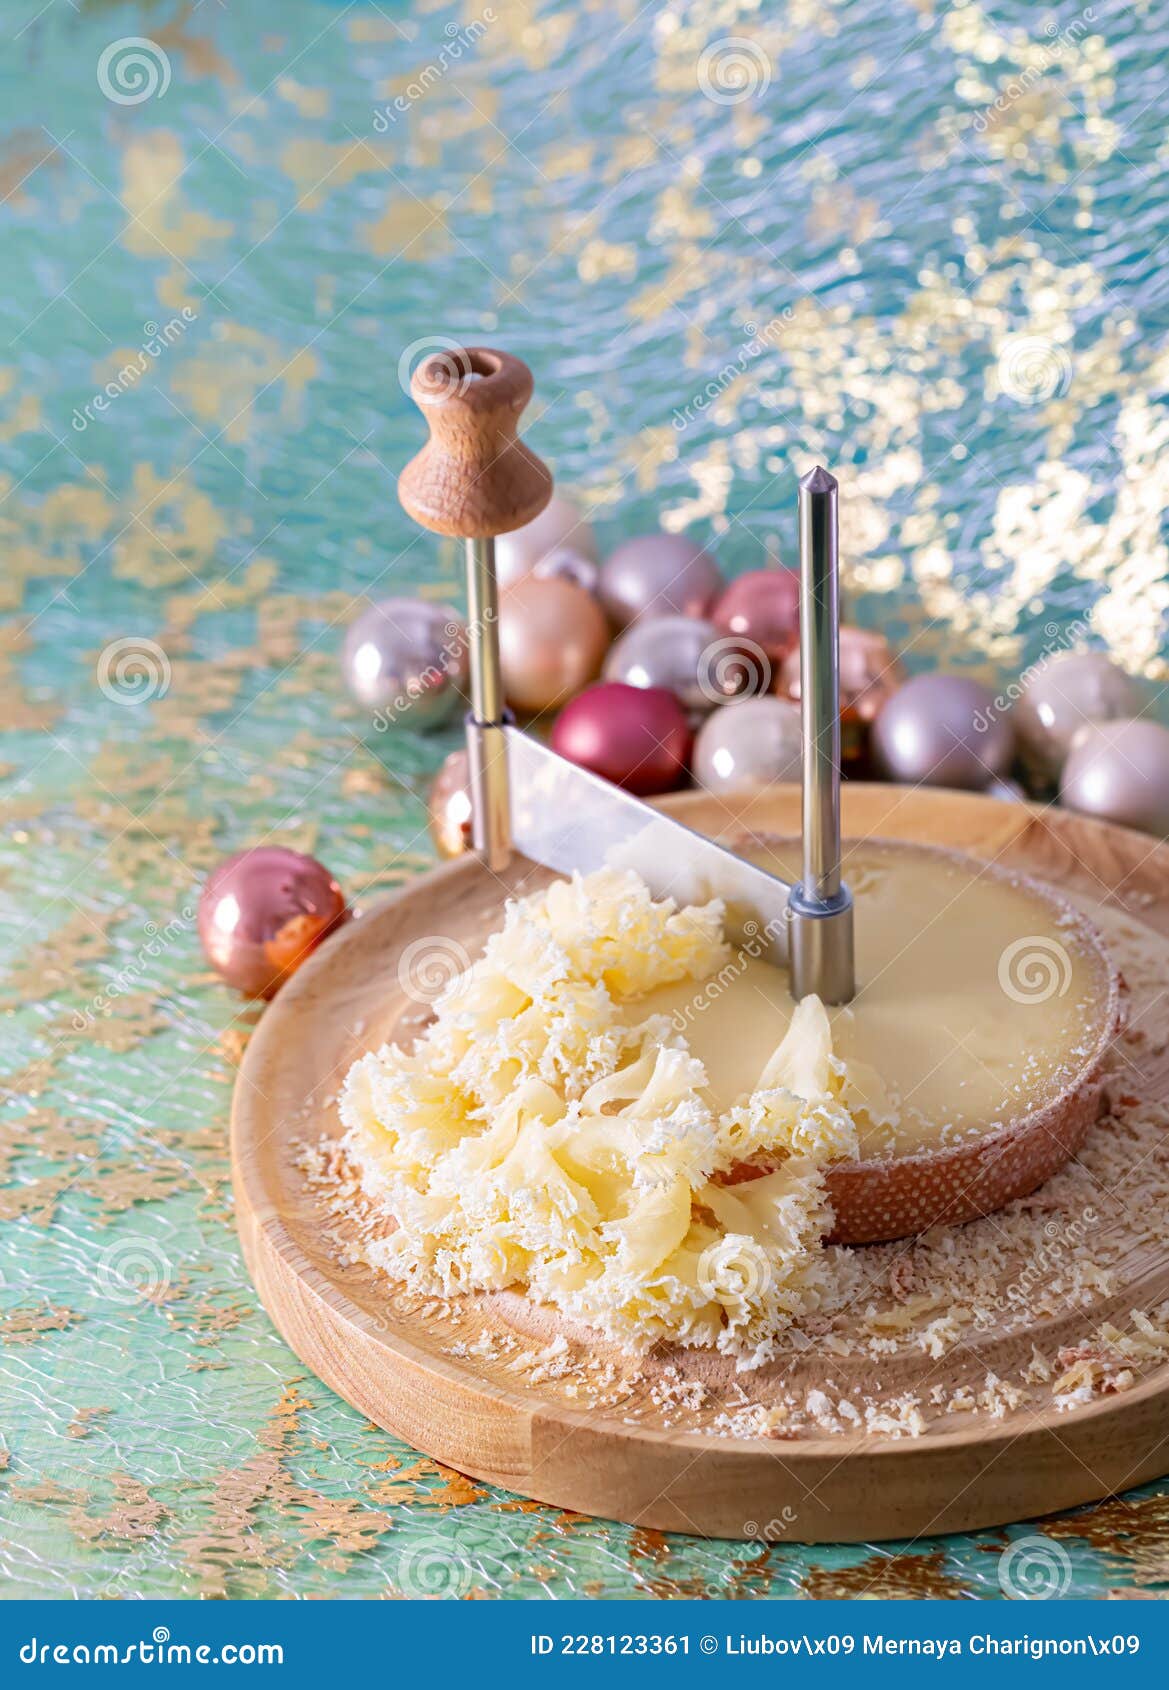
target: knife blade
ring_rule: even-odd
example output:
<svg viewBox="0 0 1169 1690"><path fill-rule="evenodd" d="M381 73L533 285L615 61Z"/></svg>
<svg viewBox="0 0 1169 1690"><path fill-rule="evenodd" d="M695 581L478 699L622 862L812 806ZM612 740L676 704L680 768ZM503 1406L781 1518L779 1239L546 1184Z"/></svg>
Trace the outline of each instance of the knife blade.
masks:
<svg viewBox="0 0 1169 1690"><path fill-rule="evenodd" d="M785 881L750 863L618 787L560 756L510 723L503 728L507 750L513 848L533 861L562 874L588 873L605 867L636 870L656 898L672 897L680 906L721 898L725 903L727 936L765 960L781 966L788 962L789 886Z"/></svg>

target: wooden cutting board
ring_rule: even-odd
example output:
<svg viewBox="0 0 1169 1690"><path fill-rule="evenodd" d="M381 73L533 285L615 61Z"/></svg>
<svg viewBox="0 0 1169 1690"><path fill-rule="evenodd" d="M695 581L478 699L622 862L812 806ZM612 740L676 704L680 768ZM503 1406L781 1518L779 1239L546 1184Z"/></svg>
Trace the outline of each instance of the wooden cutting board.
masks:
<svg viewBox="0 0 1169 1690"><path fill-rule="evenodd" d="M351 1060L390 1037L412 1038L424 1013L400 989L396 963L407 945L442 935L473 955L511 895L533 890L549 877L538 871L489 873L467 856L419 878L330 939L268 1007L241 1066L233 1107L232 1154L239 1228L246 1260L266 1309L297 1355L347 1401L424 1453L475 1477L556 1506L667 1530L812 1542L901 1538L980 1528L1093 1500L1169 1472L1169 1363L1122 1392L1065 1412L1022 1405L997 1418L961 1415L915 1438L849 1433L797 1437L728 1436L696 1429L682 1402L689 1390L715 1405L827 1384L838 1395L979 1386L988 1372L1004 1377L1038 1346L1049 1355L1078 1340L1088 1325L1154 1307L1169 1296L1169 1242L1126 1252L1114 1293L1083 1312L980 1333L940 1361L900 1354L883 1361L823 1356L815 1348L736 1381L732 1363L708 1353L656 1351L636 1368L589 1332L514 1294L473 1295L449 1304L410 1298L346 1256L346 1230L304 1172L305 1148L340 1135L336 1097ZM1139 919L1169 934L1169 845L1064 812L956 793L851 784L844 791L845 833L949 845L1100 899L1105 893ZM695 828L725 838L799 831L799 791L777 786L738 799L683 793L663 806ZM1160 1056L1140 1078L1147 1094L1169 1102L1169 1061Z"/></svg>

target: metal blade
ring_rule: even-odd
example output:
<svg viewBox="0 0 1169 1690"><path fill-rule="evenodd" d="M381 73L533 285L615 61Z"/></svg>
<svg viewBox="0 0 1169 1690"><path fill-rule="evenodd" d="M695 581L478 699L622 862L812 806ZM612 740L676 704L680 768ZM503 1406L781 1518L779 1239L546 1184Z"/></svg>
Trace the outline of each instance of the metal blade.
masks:
<svg viewBox="0 0 1169 1690"><path fill-rule="evenodd" d="M765 960L782 966L788 957L789 885L556 753L511 725L506 728L513 846L535 862L561 873L588 872L604 867L634 869L658 898L670 896L681 905L702 903L717 896L725 901L727 935Z"/></svg>

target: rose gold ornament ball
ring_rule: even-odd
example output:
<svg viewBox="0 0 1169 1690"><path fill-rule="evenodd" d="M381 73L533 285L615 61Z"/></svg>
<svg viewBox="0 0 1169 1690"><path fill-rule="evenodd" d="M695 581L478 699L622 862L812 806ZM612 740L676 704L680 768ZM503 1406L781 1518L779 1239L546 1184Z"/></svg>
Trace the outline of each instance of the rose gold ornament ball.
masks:
<svg viewBox="0 0 1169 1690"><path fill-rule="evenodd" d="M599 605L583 587L564 577L541 578L527 575L501 596L499 618L499 637L505 696L515 711L529 715L560 707L598 675L610 640L609 626Z"/></svg>
<svg viewBox="0 0 1169 1690"><path fill-rule="evenodd" d="M867 761L871 725L885 702L907 679L906 671L886 637L877 631L844 625L840 628L839 663L842 760L854 774ZM797 646L781 664L776 686L777 693L796 703L800 702L801 690L800 652Z"/></svg>
<svg viewBox="0 0 1169 1690"><path fill-rule="evenodd" d="M799 576L793 571L779 566L749 572L732 581L715 603L711 617L722 636L733 636L760 649L776 668L797 644L799 635Z"/></svg>
<svg viewBox="0 0 1169 1690"><path fill-rule="evenodd" d="M269 846L241 851L214 870L205 885L198 906L197 929L206 957L225 982L251 997L271 997L311 950L348 916L345 899L337 882L316 859L285 847Z"/></svg>
<svg viewBox="0 0 1169 1690"><path fill-rule="evenodd" d="M429 833L441 858L448 859L461 855L470 848L472 841L472 805L470 791L468 756L465 749L458 749L447 756L432 783L427 800Z"/></svg>

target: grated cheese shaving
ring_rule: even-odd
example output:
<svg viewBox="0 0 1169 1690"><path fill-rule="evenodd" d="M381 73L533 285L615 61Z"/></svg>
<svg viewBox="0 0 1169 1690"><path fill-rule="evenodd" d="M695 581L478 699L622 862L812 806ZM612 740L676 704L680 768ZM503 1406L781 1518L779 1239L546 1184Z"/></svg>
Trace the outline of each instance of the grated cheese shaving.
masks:
<svg viewBox="0 0 1169 1690"><path fill-rule="evenodd" d="M751 1367L771 1356L777 1334L818 1308L825 1284L822 1238L830 1220L822 1172L825 1162L857 1154L857 1126L848 1098L872 1099L876 1082L835 1058L828 1015L816 997L803 999L753 1094L720 1115L711 1108L704 1068L666 1015L630 1021L626 1006L662 984L708 979L729 963L721 902L679 909L671 900L656 901L634 873L605 870L511 903L480 959L449 984L412 1053L390 1044L358 1060L345 1079L340 1106L345 1142L366 1197L397 1222L395 1230L367 1246L370 1261L417 1293L439 1295L517 1287L629 1348L644 1349L659 1339L718 1350ZM780 1166L735 1188L712 1183L712 1177L764 1148Z"/></svg>

